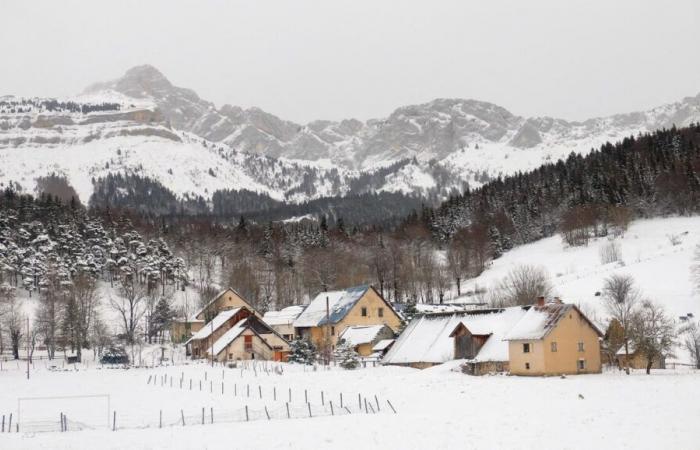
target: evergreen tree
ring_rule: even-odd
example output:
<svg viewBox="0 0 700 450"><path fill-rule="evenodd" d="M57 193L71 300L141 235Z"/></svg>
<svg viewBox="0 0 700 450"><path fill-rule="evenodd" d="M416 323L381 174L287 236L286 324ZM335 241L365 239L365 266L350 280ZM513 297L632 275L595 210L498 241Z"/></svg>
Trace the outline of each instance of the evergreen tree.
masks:
<svg viewBox="0 0 700 450"><path fill-rule="evenodd" d="M290 352L288 358L288 362L300 364L311 365L315 363L317 359L317 348L307 339L296 339L290 343Z"/></svg>
<svg viewBox="0 0 700 450"><path fill-rule="evenodd" d="M335 358L339 366L345 369L349 370L357 368L359 365L359 355L355 351L353 347L345 340L341 340L334 353Z"/></svg>

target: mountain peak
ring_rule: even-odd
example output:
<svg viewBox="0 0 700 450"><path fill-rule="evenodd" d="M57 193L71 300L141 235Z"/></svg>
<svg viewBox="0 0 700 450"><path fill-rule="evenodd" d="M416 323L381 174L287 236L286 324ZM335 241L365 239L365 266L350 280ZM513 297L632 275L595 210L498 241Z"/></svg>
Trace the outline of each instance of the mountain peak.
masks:
<svg viewBox="0 0 700 450"><path fill-rule="evenodd" d="M170 84L167 78L155 67L149 64L144 64L142 65L135 66L127 70L121 80L128 79L135 79L144 80L159 81L164 82Z"/></svg>

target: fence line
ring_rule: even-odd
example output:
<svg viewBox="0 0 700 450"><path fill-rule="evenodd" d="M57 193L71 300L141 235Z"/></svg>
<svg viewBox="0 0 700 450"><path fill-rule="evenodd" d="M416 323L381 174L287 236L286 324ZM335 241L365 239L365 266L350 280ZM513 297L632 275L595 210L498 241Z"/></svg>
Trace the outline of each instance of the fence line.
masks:
<svg viewBox="0 0 700 450"><path fill-rule="evenodd" d="M365 404L365 408L356 408L346 405L337 409L331 401L323 405L314 405L310 403L290 405L289 401L275 407L264 406L255 410L246 404L243 408L216 410L212 407L208 408L203 407L195 413L186 414L184 409L179 409L166 418L163 410L158 410L151 420L140 417L132 417L113 411L112 423L105 426L90 425L80 421L70 419L62 412L57 420L28 421L16 424L16 430L9 430L5 432L61 432L78 431L94 429L110 429L114 432L127 429L141 429L183 426L202 426L210 424L293 419L312 418L331 416L344 416L356 414L373 414L388 413L387 409L380 410L378 404L376 410L370 405ZM393 405L387 400L389 406L396 415Z"/></svg>

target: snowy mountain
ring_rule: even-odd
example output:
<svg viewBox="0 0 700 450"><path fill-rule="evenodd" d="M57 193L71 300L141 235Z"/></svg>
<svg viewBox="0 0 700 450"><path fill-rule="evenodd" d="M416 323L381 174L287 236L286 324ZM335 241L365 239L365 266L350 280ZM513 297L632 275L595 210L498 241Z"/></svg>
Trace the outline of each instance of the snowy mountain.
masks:
<svg viewBox="0 0 700 450"><path fill-rule="evenodd" d="M229 104L218 108L189 89L175 86L154 67L146 65L132 68L117 80L94 84L78 97L63 100L0 97L0 184L16 183L26 192L35 193L42 178L53 175L65 178L85 203L109 176L144 177L179 200L196 199L210 205L216 192L247 192L249 204L263 201L267 209L278 204L300 203L321 198L384 192L422 198L429 203L463 189L466 185L477 186L498 176L531 169L549 161L555 161L573 152L583 153L608 141L614 142L632 134L700 121L700 95L647 111L576 122L550 118L523 118L491 103L458 99L438 99L426 104L400 107L387 118L371 120L316 121L303 125L281 119L258 108L243 109ZM118 197L131 188L128 179L107 194Z"/></svg>

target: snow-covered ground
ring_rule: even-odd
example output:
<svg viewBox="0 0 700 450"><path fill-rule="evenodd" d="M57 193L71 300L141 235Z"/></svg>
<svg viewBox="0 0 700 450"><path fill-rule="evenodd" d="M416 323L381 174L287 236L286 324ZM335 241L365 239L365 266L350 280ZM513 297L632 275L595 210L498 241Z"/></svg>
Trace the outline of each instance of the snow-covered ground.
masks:
<svg viewBox="0 0 700 450"><path fill-rule="evenodd" d="M700 294L694 290L690 272L696 244L700 243L700 217L672 217L633 221L625 235L614 240L619 244L621 255L620 261L605 264L601 262L600 249L609 243L610 238L593 239L586 247L567 247L558 235L513 249L494 261L490 267L478 277L465 283L467 289L481 288L492 289L514 268L521 265L531 265L543 267L550 275L556 294L565 301L583 306L587 313L594 314L601 320L605 315L602 298L595 293L602 290L604 280L612 274L628 274L633 276L645 297L662 304L673 317L679 317L691 313L700 318Z"/></svg>
<svg viewBox="0 0 700 450"><path fill-rule="evenodd" d="M637 372L628 377L616 371L598 375L540 378L501 376L473 377L450 371L455 362L422 371L406 368L382 367L345 371L339 369L312 371L299 366L283 365L284 373L234 369L211 368L205 364L183 365L152 369L110 370L91 366L75 371L48 371L38 361L28 381L23 368L6 363L0 374L0 414L16 413L17 397L28 397L109 394L111 411L117 411L117 427L150 424L149 429L107 429L106 400L100 399L81 404L78 400L22 401L20 422L46 415L57 423L61 407L71 422L93 423L97 428L83 431L0 434L0 448L23 449L131 449L304 448L371 449L518 448L567 449L612 448L697 448L697 418L700 414L697 398L700 373L693 371L658 371L649 376ZM272 411L283 410L291 388L293 411L304 412L304 389L315 408L319 408L322 390L326 404L332 400L338 409L340 393L354 414L308 418L267 420L264 416L250 421L226 421L247 405L258 412L265 405ZM376 394L382 409L377 415L357 412L357 394L373 402ZM211 407L214 412L214 424L200 425L203 410L209 423ZM161 385L164 375L174 379L173 387ZM398 412L394 415L386 405L389 399ZM160 410L163 414L163 429L158 428ZM179 379L185 379L185 389L179 389ZM185 414L187 426L181 425L181 414ZM194 379L194 389L189 391L189 380ZM244 394L250 384L250 397ZM275 389L278 401L272 398Z"/></svg>

